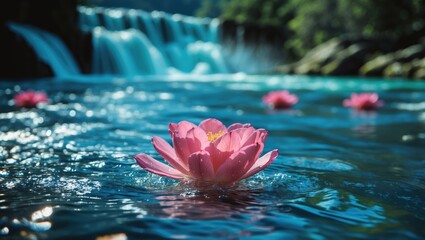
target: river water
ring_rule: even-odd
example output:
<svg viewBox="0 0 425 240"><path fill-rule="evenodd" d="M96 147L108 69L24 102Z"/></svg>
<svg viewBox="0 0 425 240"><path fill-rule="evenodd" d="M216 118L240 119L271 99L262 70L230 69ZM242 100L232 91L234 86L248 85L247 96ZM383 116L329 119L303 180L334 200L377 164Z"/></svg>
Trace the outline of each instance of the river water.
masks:
<svg viewBox="0 0 425 240"><path fill-rule="evenodd" d="M57 79L43 79L36 81L0 83L0 239L90 239L113 234L131 239L421 239L425 236L425 83L396 80L287 76L263 76L235 74L229 75L149 77L131 79L93 76L69 80ZM207 118L217 118L227 125L238 122L251 124L257 128L265 128L269 133L264 152L277 148L280 153L276 161L265 170L229 189L203 189L147 173L136 164L132 156L144 152L160 160L150 141L153 136L159 136L170 142L167 123L187 120L197 124ZM386 105L375 111L361 112L342 107L342 101L353 92L377 91ZM262 104L261 99L268 91L285 89L299 96L299 103L289 110L275 111ZM13 94L28 89L45 91L50 99L50 103L37 109L19 109L12 104Z"/></svg>

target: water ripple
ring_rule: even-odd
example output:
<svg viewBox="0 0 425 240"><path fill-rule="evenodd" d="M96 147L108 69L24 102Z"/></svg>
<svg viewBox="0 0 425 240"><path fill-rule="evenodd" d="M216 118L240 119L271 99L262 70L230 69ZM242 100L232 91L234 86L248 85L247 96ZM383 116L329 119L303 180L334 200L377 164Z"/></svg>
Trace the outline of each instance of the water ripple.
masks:
<svg viewBox="0 0 425 240"><path fill-rule="evenodd" d="M88 238L123 233L130 238L188 238L193 239L214 238L237 239L243 238L298 239L378 239L385 238L418 239L425 234L421 227L425 223L424 196L425 183L423 179L425 169L423 144L424 124L422 104L425 100L423 84L346 78L341 80L295 76L252 76L240 74L231 76L190 77L174 76L137 79L133 82L123 80L75 84L58 81L53 84L49 81L13 83L0 82L0 211L0 237L39 239ZM139 167L132 156L142 152L162 160L151 144L151 136L161 136L169 142L168 123L184 120L197 122L210 117L218 118L228 125L235 122L250 123L269 132L265 152L277 148L280 153L275 162L262 172L228 189L202 187L189 182L183 183L148 173ZM350 91L378 90L386 105L377 111L368 113L348 110L342 106L342 101ZM272 111L260 101L266 91L286 88L299 96L300 102L288 111ZM38 109L19 109L10 101L15 93L30 88L40 88L48 93L51 103Z"/></svg>

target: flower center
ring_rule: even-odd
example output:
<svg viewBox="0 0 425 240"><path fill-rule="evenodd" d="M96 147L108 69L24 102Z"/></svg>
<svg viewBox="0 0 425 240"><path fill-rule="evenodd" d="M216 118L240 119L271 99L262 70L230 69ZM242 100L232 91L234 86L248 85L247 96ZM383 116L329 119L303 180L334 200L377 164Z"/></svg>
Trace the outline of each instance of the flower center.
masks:
<svg viewBox="0 0 425 240"><path fill-rule="evenodd" d="M226 133L222 132L224 131L220 131L216 133L208 132L207 134L208 140L209 142L213 142L214 141Z"/></svg>

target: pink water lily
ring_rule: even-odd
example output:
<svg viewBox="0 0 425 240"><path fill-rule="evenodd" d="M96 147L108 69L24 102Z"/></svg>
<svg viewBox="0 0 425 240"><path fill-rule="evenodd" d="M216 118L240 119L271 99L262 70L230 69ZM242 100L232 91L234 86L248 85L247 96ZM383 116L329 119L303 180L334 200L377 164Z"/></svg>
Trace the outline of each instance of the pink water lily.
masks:
<svg viewBox="0 0 425 240"><path fill-rule="evenodd" d="M48 101L47 95L45 93L28 90L28 91L21 92L15 95L14 97L14 101L15 103L18 107L33 108L37 106L37 104L42 103L42 102L47 103Z"/></svg>
<svg viewBox="0 0 425 240"><path fill-rule="evenodd" d="M217 119L206 119L199 124L199 126L189 122L183 121L177 124L173 123L169 123L169 130L174 148L168 143L160 137L154 136L152 140L153 145L156 150L171 166L162 163L143 153L135 156L137 163L144 169L150 172L158 175L180 180L190 179L210 183L217 183L221 185L225 185L233 183L249 177L261 171L271 164L276 158L278 154L278 150L273 150L259 158L264 146L265 141L268 133L263 129L255 129L249 124L243 124L237 123L227 127Z"/></svg>
<svg viewBox="0 0 425 240"><path fill-rule="evenodd" d="M379 99L379 97L377 93L359 93L361 94L352 93L351 98L343 100L343 105L346 107L351 107L360 110L372 110L382 106L383 102Z"/></svg>
<svg viewBox="0 0 425 240"><path fill-rule="evenodd" d="M296 95L292 94L285 90L281 90L283 91L272 91L267 94L263 97L263 102L268 105L274 108L275 109L286 109L291 107L298 102L298 98Z"/></svg>

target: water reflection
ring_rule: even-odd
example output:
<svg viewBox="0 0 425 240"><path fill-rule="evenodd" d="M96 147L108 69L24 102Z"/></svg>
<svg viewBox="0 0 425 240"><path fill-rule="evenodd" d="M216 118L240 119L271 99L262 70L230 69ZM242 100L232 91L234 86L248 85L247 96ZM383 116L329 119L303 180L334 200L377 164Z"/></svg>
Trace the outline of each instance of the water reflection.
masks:
<svg viewBox="0 0 425 240"><path fill-rule="evenodd" d="M303 116L304 114L301 110L293 109L271 109L267 108L269 109L265 110L265 113L269 115L279 114L283 114L288 116L299 117Z"/></svg>
<svg viewBox="0 0 425 240"><path fill-rule="evenodd" d="M352 128L353 136L357 138L375 139L377 137L376 130L376 125L372 124L362 124L355 126Z"/></svg>
<svg viewBox="0 0 425 240"><path fill-rule="evenodd" d="M312 169L328 171L333 171L337 172L344 171L349 171L357 168L356 167L355 165L340 159L332 158L319 158L309 157L311 158L305 157L294 157L292 158L287 158L285 162L286 165L290 165L294 167L308 168Z"/></svg>
<svg viewBox="0 0 425 240"><path fill-rule="evenodd" d="M351 109L351 117L354 119L358 119L358 118L366 120L375 120L378 115L377 111L371 110L361 110Z"/></svg>
<svg viewBox="0 0 425 240"><path fill-rule="evenodd" d="M313 192L305 199L304 199L302 204L294 203L296 204L290 204L290 206L301 211L305 211L318 216L331 219L348 224L371 228L377 225L385 222L388 218L388 214L380 203L374 201L374 200L363 197L339 190L329 189L324 189L320 191Z"/></svg>
<svg viewBox="0 0 425 240"><path fill-rule="evenodd" d="M158 201L158 206L154 207L148 207L150 214L162 216L170 218L178 218L196 220L221 219L228 219L235 215L242 213L252 214L261 219L266 207L259 202L254 197L260 193L260 191L247 190L227 190L205 189L202 190L188 190L181 192L177 192L159 195L154 198Z"/></svg>

